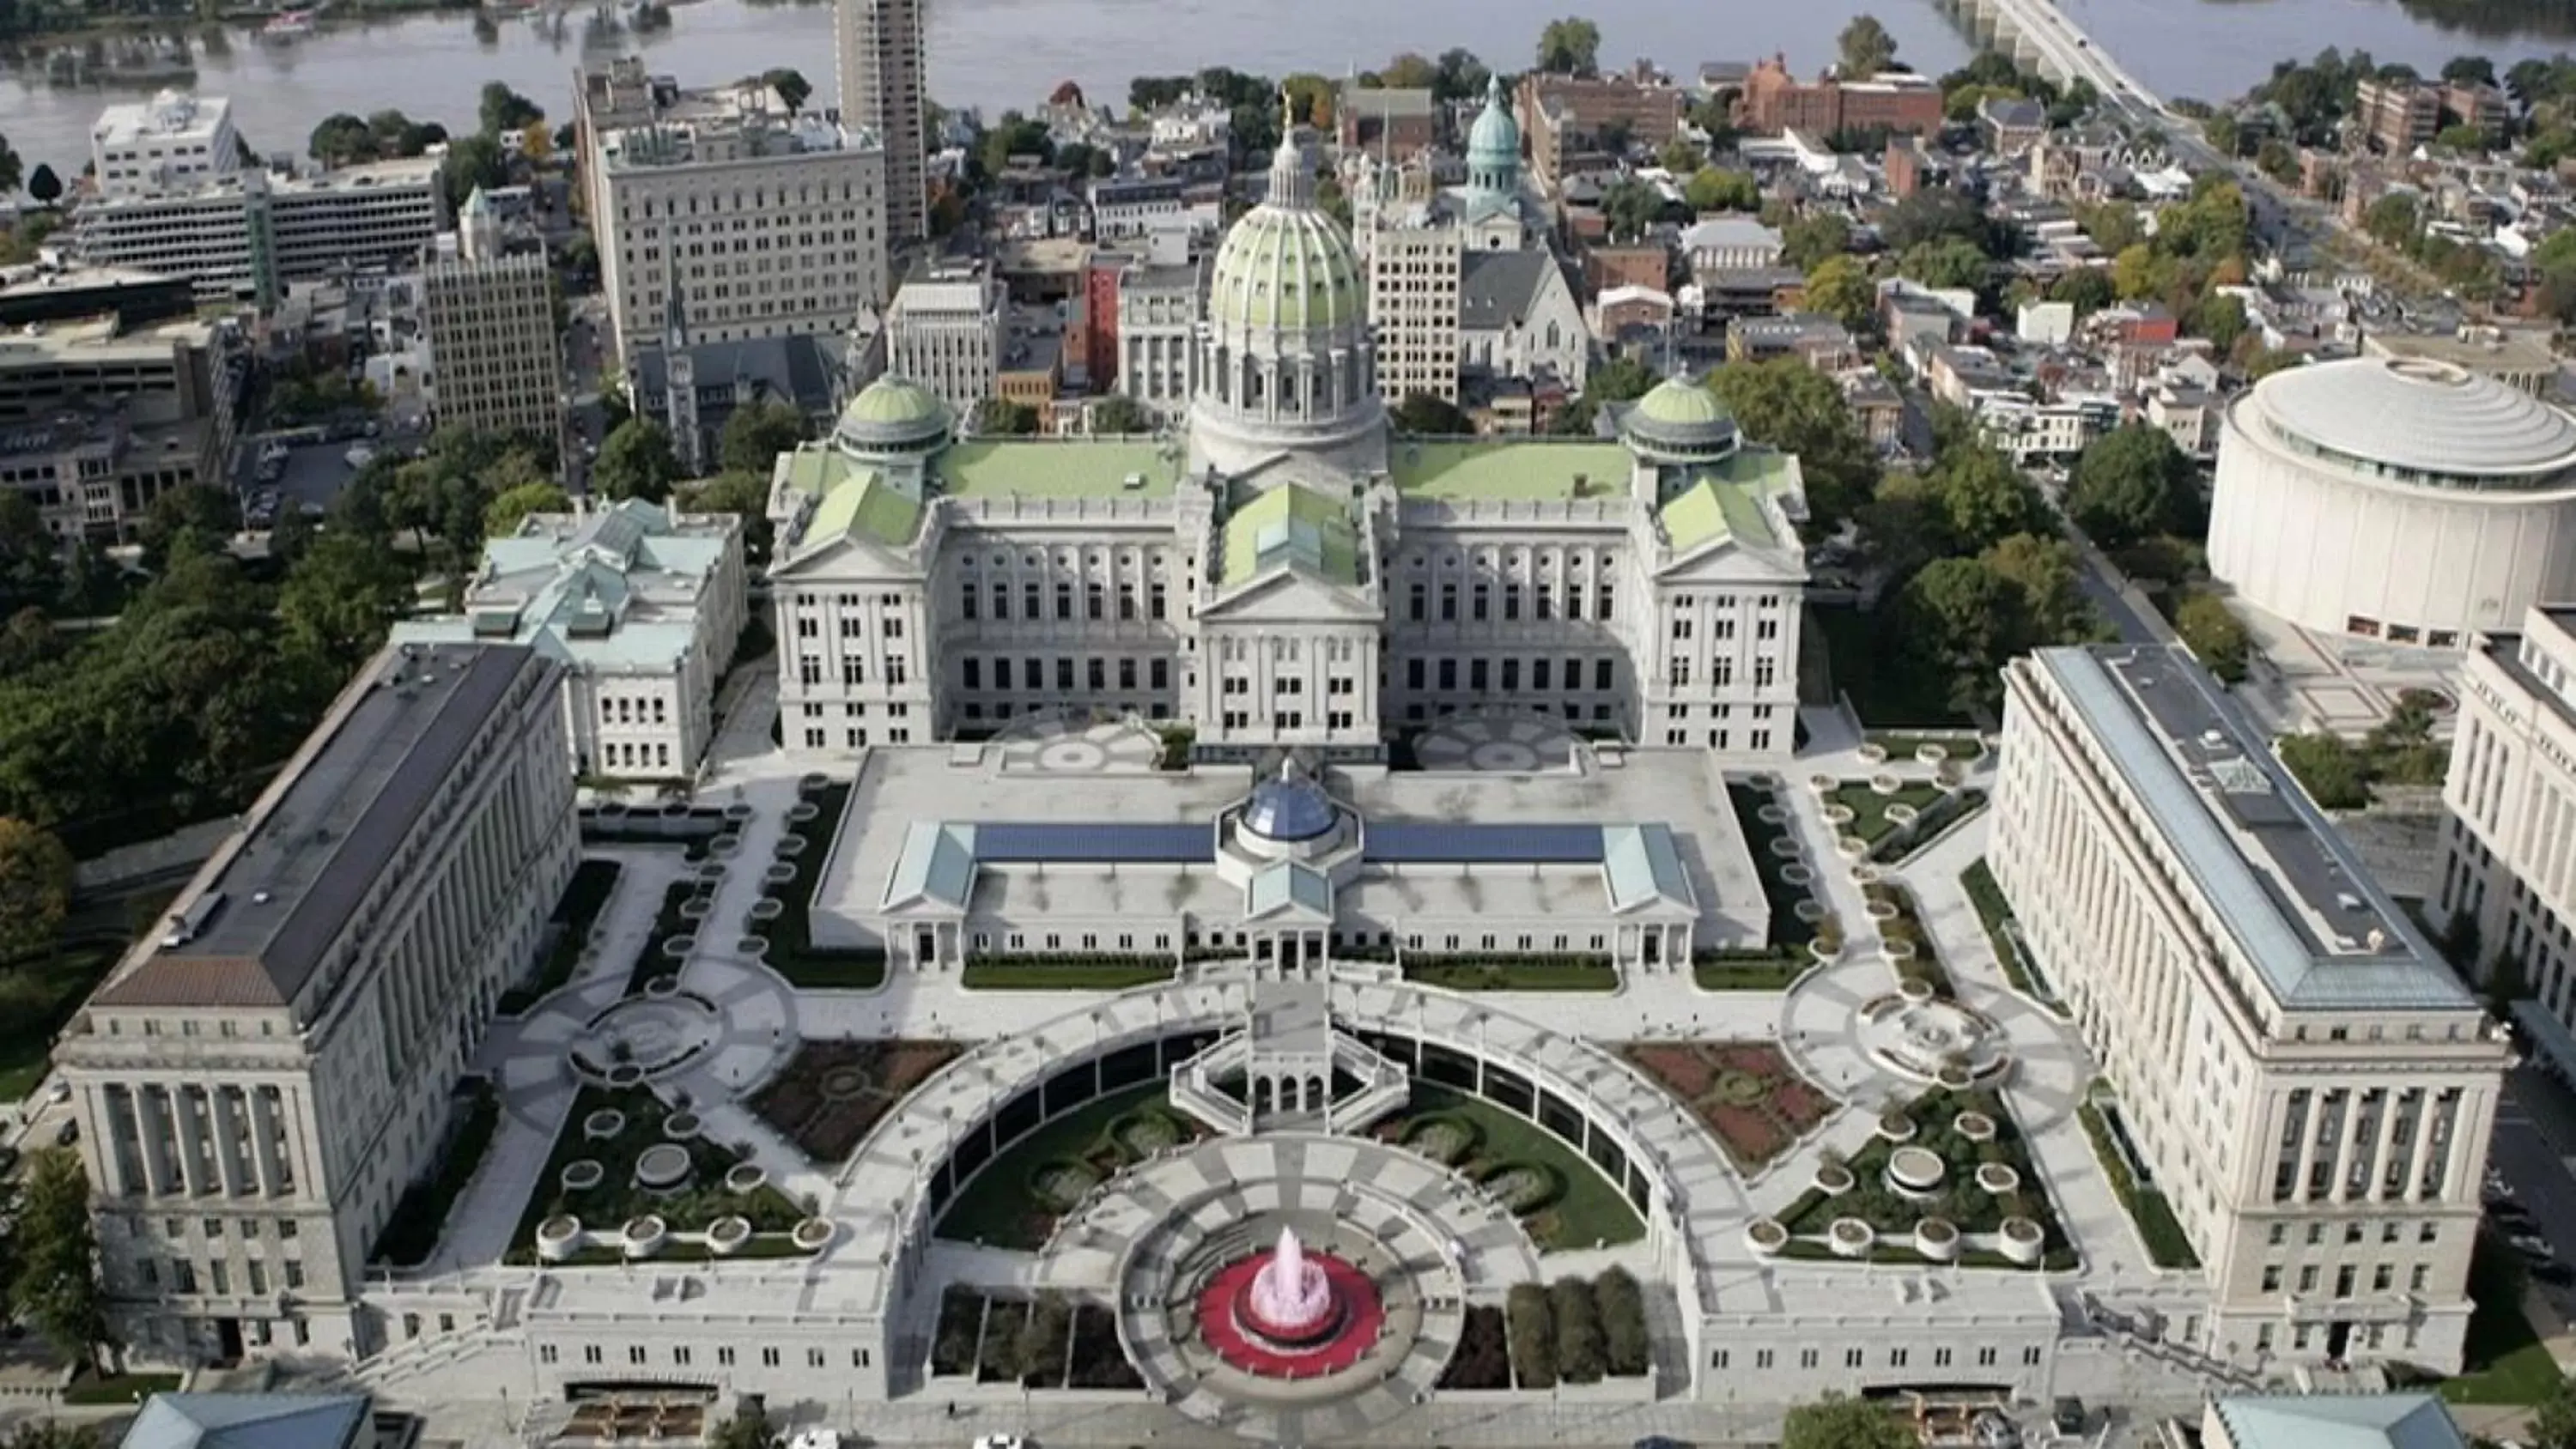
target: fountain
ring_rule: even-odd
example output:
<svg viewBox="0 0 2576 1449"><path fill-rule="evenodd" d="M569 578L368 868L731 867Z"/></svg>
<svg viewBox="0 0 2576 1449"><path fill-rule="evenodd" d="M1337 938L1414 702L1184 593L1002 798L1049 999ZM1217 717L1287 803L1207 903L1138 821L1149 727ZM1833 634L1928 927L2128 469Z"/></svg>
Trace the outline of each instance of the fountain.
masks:
<svg viewBox="0 0 2576 1449"><path fill-rule="evenodd" d="M1365 1357L1384 1326L1384 1306L1369 1274L1348 1260L1307 1247L1291 1228L1283 1225L1273 1248L1235 1260L1214 1272L1201 1292L1199 1336L1224 1364L1254 1376L1290 1380L1324 1377L1351 1369Z"/></svg>

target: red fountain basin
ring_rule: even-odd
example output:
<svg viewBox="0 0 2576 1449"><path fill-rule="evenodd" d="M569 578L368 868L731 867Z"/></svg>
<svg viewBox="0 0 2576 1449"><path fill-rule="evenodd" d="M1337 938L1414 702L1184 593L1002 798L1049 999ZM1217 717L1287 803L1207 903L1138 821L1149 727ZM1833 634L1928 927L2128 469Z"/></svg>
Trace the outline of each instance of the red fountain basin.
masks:
<svg viewBox="0 0 2576 1449"><path fill-rule="evenodd" d="M1365 1272L1342 1259L1307 1248L1304 1263L1324 1273L1330 1294L1327 1310L1311 1323L1286 1325L1265 1323L1253 1306L1253 1283L1275 1254L1269 1250L1230 1263L1213 1275L1199 1297L1199 1334L1224 1363L1246 1373L1266 1378L1309 1379L1345 1371L1360 1362L1379 1338L1386 1316L1377 1288Z"/></svg>

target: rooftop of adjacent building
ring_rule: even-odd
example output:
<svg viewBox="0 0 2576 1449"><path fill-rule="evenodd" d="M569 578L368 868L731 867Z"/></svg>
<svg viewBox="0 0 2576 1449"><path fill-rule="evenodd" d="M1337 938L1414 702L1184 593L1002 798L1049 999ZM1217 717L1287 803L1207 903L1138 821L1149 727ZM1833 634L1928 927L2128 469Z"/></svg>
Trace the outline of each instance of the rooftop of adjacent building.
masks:
<svg viewBox="0 0 2576 1449"><path fill-rule="evenodd" d="M2049 676L2147 812L2147 823L2189 874L2277 1002L2288 1009L2475 1009L2476 1003L2274 753L2263 733L2183 648L2121 644L2045 649L2030 660Z"/></svg>
<svg viewBox="0 0 2576 1449"><path fill-rule="evenodd" d="M2467 1449L2468 1440L2438 1395L2426 1393L2339 1394L2242 1394L2212 1400L2206 1413L2204 1443L2211 1429L2226 1439L2228 1449Z"/></svg>
<svg viewBox="0 0 2576 1449"><path fill-rule="evenodd" d="M129 358L168 358L174 345L207 346L230 324L192 318L167 320L129 328L122 326L112 314L32 323L0 333L0 368L49 365L71 360L106 362Z"/></svg>
<svg viewBox="0 0 2576 1449"><path fill-rule="evenodd" d="M668 671L695 645L697 610L740 534L740 520L731 514L683 515L642 500L628 500L585 514L531 514L511 537L489 540L459 615L404 621L395 628L396 640L425 643L487 642L523 644L551 658L590 670Z"/></svg>
<svg viewBox="0 0 2576 1449"><path fill-rule="evenodd" d="M112 104L104 108L92 128L93 139L110 146L126 145L150 138L211 137L229 118L231 103L227 97L200 96L181 90L162 90L146 101Z"/></svg>
<svg viewBox="0 0 2576 1449"><path fill-rule="evenodd" d="M358 676L253 812L172 905L173 934L130 957L91 999L96 1007L287 1007L309 985L356 912L413 836L431 800L448 785L470 746L529 669L551 667L526 648L476 644L388 645Z"/></svg>
<svg viewBox="0 0 2576 1449"><path fill-rule="evenodd" d="M612 169L672 166L702 162L817 154L878 148L872 132L842 124L836 111L788 111L773 88L754 80L734 85L702 89L652 88L649 102L632 108L593 111L598 130L594 141Z"/></svg>
<svg viewBox="0 0 2576 1449"><path fill-rule="evenodd" d="M184 189L146 195L107 195L84 200L78 217L86 219L122 212L143 212L176 205L230 201L256 189L278 198L347 195L408 190L431 194L438 183L442 161L432 157L389 159L330 169L290 174L256 168L200 179Z"/></svg>
<svg viewBox="0 0 2576 1449"><path fill-rule="evenodd" d="M366 1438L372 1422L370 1397L363 1393L321 1395L281 1393L167 1392L152 1395L128 1426L117 1449L349 1449Z"/></svg>
<svg viewBox="0 0 2576 1449"><path fill-rule="evenodd" d="M2443 361L2420 357L2361 357L2318 363L2274 373L2261 381L2239 404L2270 424L2270 433L2280 441L2393 481L2475 487L2489 482L2503 487L2576 469L2576 418L2486 375Z"/></svg>

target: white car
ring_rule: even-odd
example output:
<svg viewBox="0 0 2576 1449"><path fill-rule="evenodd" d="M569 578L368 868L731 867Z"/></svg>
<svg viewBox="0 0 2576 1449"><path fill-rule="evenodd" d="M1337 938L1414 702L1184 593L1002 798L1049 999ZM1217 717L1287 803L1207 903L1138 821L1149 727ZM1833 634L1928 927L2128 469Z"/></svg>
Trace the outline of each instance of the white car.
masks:
<svg viewBox="0 0 2576 1449"><path fill-rule="evenodd" d="M1001 1434L988 1434L975 1439L975 1449L1033 1449L1028 1441L1021 1436Z"/></svg>

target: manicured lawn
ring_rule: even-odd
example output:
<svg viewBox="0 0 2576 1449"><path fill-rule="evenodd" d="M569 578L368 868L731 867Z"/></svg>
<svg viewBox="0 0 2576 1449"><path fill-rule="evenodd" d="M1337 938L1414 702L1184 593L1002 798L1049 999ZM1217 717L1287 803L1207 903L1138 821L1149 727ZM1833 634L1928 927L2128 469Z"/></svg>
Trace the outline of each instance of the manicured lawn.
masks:
<svg viewBox="0 0 2576 1449"><path fill-rule="evenodd" d="M2112 1127L2095 1103L2088 1101L2078 1105L2078 1115L2116 1197L2130 1214L2153 1261L2159 1268L2196 1269L2202 1265L2161 1190L2136 1179L2115 1139Z"/></svg>
<svg viewBox="0 0 2576 1449"><path fill-rule="evenodd" d="M2563 1375L2523 1311L2523 1274L2508 1247L2481 1233L2474 1250L2469 1287L2475 1306L2466 1334L2464 1373L2441 1384L2440 1393L2449 1402L2465 1404L2537 1405L2550 1395Z"/></svg>
<svg viewBox="0 0 2576 1449"><path fill-rule="evenodd" d="M938 1237L1024 1251L1041 1247L1059 1215L1060 1207L1043 1200L1035 1182L1042 1170L1054 1168L1077 1174L1088 1172L1104 1180L1142 1155L1118 1140L1111 1128L1131 1112L1153 1118L1183 1138L1198 1135L1196 1125L1169 1106L1167 1084L1153 1082L1104 1095L1064 1113L1024 1136L985 1164L950 1201L934 1229Z"/></svg>
<svg viewBox="0 0 2576 1449"><path fill-rule="evenodd" d="M0 1101L17 1102L33 1092L49 1068L51 1043L58 1032L127 948L122 937L95 937L61 945L41 957L0 967L0 1076Z"/></svg>
<svg viewBox="0 0 2576 1449"><path fill-rule="evenodd" d="M1605 961L1579 958L1531 958L1516 960L1407 960L1403 974L1407 980L1458 991L1611 992L1618 990L1618 972Z"/></svg>
<svg viewBox="0 0 2576 1449"><path fill-rule="evenodd" d="M536 1226L552 1214L572 1213L592 1232L616 1233L632 1216L658 1214L672 1232L694 1232L727 1215L744 1215L758 1233L783 1236L753 1239L752 1247L787 1244L783 1234L801 1218L800 1208L775 1186L764 1185L748 1193L732 1193L723 1184L724 1173L742 1159L732 1151L699 1135L681 1142L691 1157L692 1173L686 1184L668 1195L649 1192L635 1181L636 1160L649 1148L668 1140L662 1125L671 1112L648 1088L618 1090L586 1084L577 1094L528 1202L504 1260L514 1263L533 1262ZM560 1181L564 1168L578 1160L596 1160L604 1170L600 1185L583 1191L566 1190ZM588 1136L585 1121L601 1110L614 1110L624 1118L617 1131L603 1139ZM682 1256L676 1247L665 1255Z"/></svg>
<svg viewBox="0 0 2576 1449"><path fill-rule="evenodd" d="M804 989L873 990L885 981L886 964L883 950L819 947L812 941L810 910L823 865L849 803L853 787L840 782L803 798L819 807L815 819L789 826L789 833L805 840L804 848L791 859L797 874L773 892L783 908L776 919L752 928L769 939L766 963L794 986Z"/></svg>
<svg viewBox="0 0 2576 1449"><path fill-rule="evenodd" d="M1936 735L1891 731L1870 731L1865 739L1885 748L1891 761L1913 761L1919 748L1927 743L1940 746L1951 760L1972 761L1982 757L1985 746L1981 737L1972 733Z"/></svg>
<svg viewBox="0 0 2576 1449"><path fill-rule="evenodd" d="M1056 964L1034 961L969 959L962 970L961 984L969 990L1122 990L1172 979L1175 969L1168 958L1159 963L1078 963Z"/></svg>
<svg viewBox="0 0 2576 1449"><path fill-rule="evenodd" d="M64 1403L74 1405L118 1405L138 1403L156 1393L178 1391L182 1377L175 1373L127 1373L108 1377L84 1376L73 1381L63 1392Z"/></svg>
<svg viewBox="0 0 2576 1449"><path fill-rule="evenodd" d="M1961 874L1961 886L1978 915L1994 953L2013 988L2063 1014L2063 1009L2047 986L2034 975L2007 928L2014 918L2012 908L1982 856Z"/></svg>
<svg viewBox="0 0 2576 1449"><path fill-rule="evenodd" d="M1471 1129L1474 1142L1454 1165L1475 1181L1525 1163L1557 1178L1560 1194L1523 1218L1522 1225L1541 1250L1590 1249L1597 1243L1614 1246L1642 1238L1645 1224L1621 1193L1589 1160L1549 1130L1473 1094L1415 1079L1406 1110L1375 1129L1381 1139L1402 1142L1414 1121L1435 1116L1460 1120Z"/></svg>
<svg viewBox="0 0 2576 1449"><path fill-rule="evenodd" d="M848 1157L872 1130L902 1099L964 1049L946 1041L828 1040L802 1043L783 1070L750 1100L750 1108L816 1163L836 1163Z"/></svg>
<svg viewBox="0 0 2576 1449"><path fill-rule="evenodd" d="M1993 1233L2006 1216L2025 1216L2044 1228L2043 1267L2073 1267L2073 1254L2014 1118L1999 1096L1983 1091L1954 1092L1936 1088L1916 1098L1902 1110L1916 1128L1910 1143L1939 1155L1946 1169L1938 1195L1920 1202L1899 1194L1886 1180L1887 1165L1898 1145L1879 1135L1844 1163L1856 1179L1851 1191L1832 1196L1812 1187L1780 1216L1783 1226L1800 1235L1823 1234L1834 1219L1856 1216L1887 1236L1909 1238L1923 1217L1939 1217L1970 1234ZM1990 1162L2010 1167L2020 1176L2020 1187L2004 1197L1986 1192L1974 1182L1978 1166ZM1997 1129L1991 1142L1973 1142L1956 1130L1956 1120L1965 1111L1986 1115ZM1907 1260L1915 1256L1900 1243L1891 1244Z"/></svg>
<svg viewBox="0 0 2576 1449"><path fill-rule="evenodd" d="M1700 953L1693 962L1694 983L1699 989L1709 991L1783 991L1815 963L1811 955L1802 949L1780 951Z"/></svg>
<svg viewBox="0 0 2576 1449"><path fill-rule="evenodd" d="M1859 838L1866 844L1874 845L1898 828L1898 824L1887 816L1888 806L1903 804L1920 815L1941 799L1944 792L1929 782L1905 781L1893 795L1881 795L1865 782L1853 782L1837 786L1829 801L1852 809L1853 820L1837 828L1841 833Z"/></svg>

